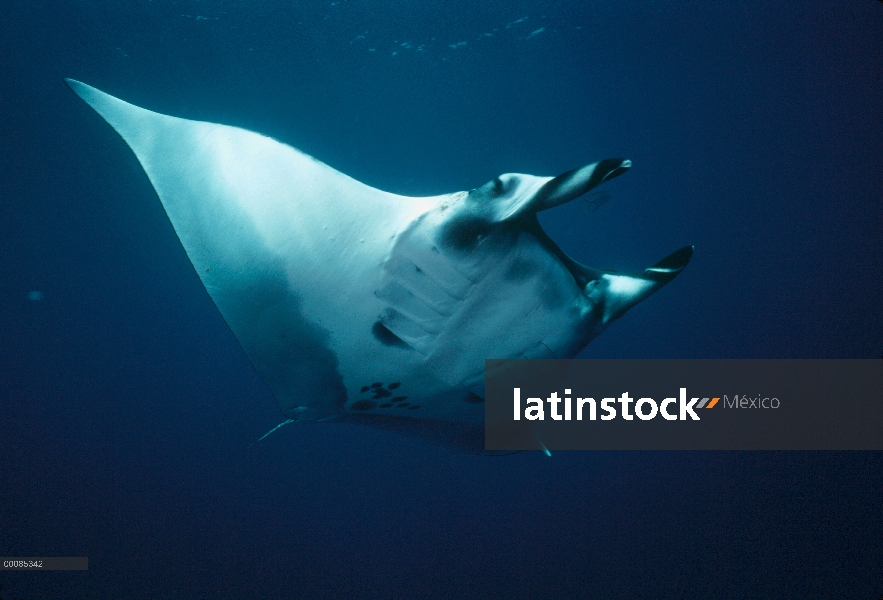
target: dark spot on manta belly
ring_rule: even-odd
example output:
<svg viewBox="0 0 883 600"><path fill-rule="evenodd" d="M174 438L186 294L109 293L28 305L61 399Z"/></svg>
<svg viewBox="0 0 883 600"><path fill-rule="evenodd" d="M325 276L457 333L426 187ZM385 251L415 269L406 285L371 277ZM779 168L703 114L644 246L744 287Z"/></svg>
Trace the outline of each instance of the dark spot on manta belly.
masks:
<svg viewBox="0 0 883 600"><path fill-rule="evenodd" d="M359 400L355 402L349 407L353 410L364 411L373 409L376 405L376 403L370 400Z"/></svg>
<svg viewBox="0 0 883 600"><path fill-rule="evenodd" d="M469 392L464 399L468 403L475 404L484 403L485 399L472 392Z"/></svg>
<svg viewBox="0 0 883 600"><path fill-rule="evenodd" d="M458 250L464 250L475 244L480 236L486 234L489 229L489 225L474 218L465 217L449 221L442 233L442 238L446 245Z"/></svg>
<svg viewBox="0 0 883 600"><path fill-rule="evenodd" d="M391 390L398 388L402 384L399 382L390 383L385 389L382 382L375 382L370 385L361 386L361 392L365 393L369 391L373 393L372 400L380 400L384 398L389 398L392 394ZM406 399L406 396L397 396L388 402L399 402ZM380 407L387 407L392 406L392 404L385 404Z"/></svg>
<svg viewBox="0 0 883 600"><path fill-rule="evenodd" d="M387 346L411 347L402 340L391 331L381 322L377 321L372 327L372 333L379 342Z"/></svg>

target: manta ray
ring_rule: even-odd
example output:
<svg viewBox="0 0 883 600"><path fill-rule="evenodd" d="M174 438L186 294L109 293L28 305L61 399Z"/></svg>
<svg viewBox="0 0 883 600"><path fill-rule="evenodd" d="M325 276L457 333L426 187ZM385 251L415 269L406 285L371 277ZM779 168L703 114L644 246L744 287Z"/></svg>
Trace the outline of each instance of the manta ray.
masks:
<svg viewBox="0 0 883 600"><path fill-rule="evenodd" d="M406 197L372 188L279 141L241 128L173 117L137 107L80 82L67 79L68 86L114 128L133 151L150 180L196 272L255 369L272 392L287 422L344 422L395 431L468 452L484 453L484 361L488 358L572 358L616 319L678 275L692 258L692 246L681 248L641 273L632 275L586 267L566 255L540 226L536 213L567 203L628 170L631 161L611 158L549 178L508 172L475 189L429 197Z"/></svg>

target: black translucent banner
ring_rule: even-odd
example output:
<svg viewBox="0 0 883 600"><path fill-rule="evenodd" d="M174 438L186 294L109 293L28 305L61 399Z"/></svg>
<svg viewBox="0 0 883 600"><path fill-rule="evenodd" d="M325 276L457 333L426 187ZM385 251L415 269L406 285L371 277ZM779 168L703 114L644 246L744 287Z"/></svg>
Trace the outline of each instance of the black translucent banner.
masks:
<svg viewBox="0 0 883 600"><path fill-rule="evenodd" d="M883 450L883 360L486 360L486 450L569 449L640 450Z"/></svg>
<svg viewBox="0 0 883 600"><path fill-rule="evenodd" d="M0 570L19 570L42 571L75 570L88 570L88 557L0 557Z"/></svg>

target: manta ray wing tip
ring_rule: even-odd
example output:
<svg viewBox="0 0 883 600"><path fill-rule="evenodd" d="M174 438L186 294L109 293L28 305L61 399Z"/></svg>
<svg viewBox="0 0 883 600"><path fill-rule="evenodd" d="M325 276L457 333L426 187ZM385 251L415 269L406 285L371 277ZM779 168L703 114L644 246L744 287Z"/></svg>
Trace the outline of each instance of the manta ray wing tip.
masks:
<svg viewBox="0 0 883 600"><path fill-rule="evenodd" d="M63 80L68 87L73 91L79 95L81 91L85 89L91 87L77 80L70 78L64 78Z"/></svg>
<svg viewBox="0 0 883 600"><path fill-rule="evenodd" d="M64 78L64 81L67 85L74 93L88 104L94 107L95 102L98 98L106 96L106 94L87 84L71 78Z"/></svg>

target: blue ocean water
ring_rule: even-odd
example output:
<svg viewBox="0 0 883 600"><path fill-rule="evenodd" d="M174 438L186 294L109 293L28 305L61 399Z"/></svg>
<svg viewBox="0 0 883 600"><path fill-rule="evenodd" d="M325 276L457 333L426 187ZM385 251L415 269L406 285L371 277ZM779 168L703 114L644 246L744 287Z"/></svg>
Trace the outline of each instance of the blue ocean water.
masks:
<svg viewBox="0 0 883 600"><path fill-rule="evenodd" d="M554 175L611 156L633 159L631 172L610 183L602 207L576 201L540 216L546 231L574 258L591 266L637 272L682 245L696 244L696 255L684 274L598 337L580 356L615 358L878 358L883 350L883 3L878 2L658 1L430 3L370 0L303 2L144 1L0 3L0 546L0 556L89 556L88 572L0 573L0 598L724 598L878 598L883 592L883 458L880 453L565 452L473 457L380 431L341 425L286 427L259 444L248 446L282 419L276 406L197 278L140 165L118 136L62 84L69 76L161 113L246 127L277 138L370 185L396 193L427 195L474 188L504 171Z"/></svg>

